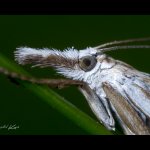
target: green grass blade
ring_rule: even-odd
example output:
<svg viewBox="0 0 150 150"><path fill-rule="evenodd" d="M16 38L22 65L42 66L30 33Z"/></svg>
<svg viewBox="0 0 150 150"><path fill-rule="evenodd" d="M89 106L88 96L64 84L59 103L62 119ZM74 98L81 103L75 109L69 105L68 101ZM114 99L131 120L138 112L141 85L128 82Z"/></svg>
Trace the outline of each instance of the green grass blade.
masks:
<svg viewBox="0 0 150 150"><path fill-rule="evenodd" d="M77 125L86 131L91 134L112 135L113 133L109 131L99 123L80 110L68 101L63 98L59 95L49 88L45 86L41 86L29 83L30 82L19 81L21 85L22 85L28 89L43 100L45 101L52 107L61 113L69 119L71 120ZM18 66L6 58L1 54L0 55L0 66L7 68L7 69L15 72L20 73L27 75L29 75L28 73Z"/></svg>

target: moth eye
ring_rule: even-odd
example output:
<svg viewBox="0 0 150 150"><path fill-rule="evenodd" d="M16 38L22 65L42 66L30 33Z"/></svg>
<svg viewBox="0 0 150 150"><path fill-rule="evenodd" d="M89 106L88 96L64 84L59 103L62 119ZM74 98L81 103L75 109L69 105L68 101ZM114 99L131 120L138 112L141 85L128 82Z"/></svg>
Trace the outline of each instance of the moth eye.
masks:
<svg viewBox="0 0 150 150"><path fill-rule="evenodd" d="M80 68L86 72L92 70L95 66L97 62L96 57L94 56L84 56L86 57L82 57L79 61L79 64Z"/></svg>

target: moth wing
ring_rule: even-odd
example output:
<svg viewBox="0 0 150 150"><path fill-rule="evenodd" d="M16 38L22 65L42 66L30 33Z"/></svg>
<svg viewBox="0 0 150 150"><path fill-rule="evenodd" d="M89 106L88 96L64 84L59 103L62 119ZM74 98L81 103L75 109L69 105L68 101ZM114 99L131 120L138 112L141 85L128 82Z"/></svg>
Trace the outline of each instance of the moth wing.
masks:
<svg viewBox="0 0 150 150"><path fill-rule="evenodd" d="M112 87L109 83L105 82L104 84L103 82L103 88L109 101L110 101L111 105L119 120L121 125L124 130L125 133L130 135L132 134L136 134L141 135L150 134L150 132L148 128L143 121L139 116L137 113L124 97L118 91Z"/></svg>
<svg viewBox="0 0 150 150"><path fill-rule="evenodd" d="M150 119L150 75L148 74L147 74L140 72L140 74L136 74L139 76L137 78L136 76L133 82L129 82L129 83L127 82L123 87L123 89L129 101L145 115Z"/></svg>
<svg viewBox="0 0 150 150"><path fill-rule="evenodd" d="M114 130L115 128L115 124L114 119L109 116L104 106L99 98L95 92L86 84L85 84L81 87L80 85L79 89L81 92L85 97L89 105L93 112L101 123L108 129L110 130Z"/></svg>

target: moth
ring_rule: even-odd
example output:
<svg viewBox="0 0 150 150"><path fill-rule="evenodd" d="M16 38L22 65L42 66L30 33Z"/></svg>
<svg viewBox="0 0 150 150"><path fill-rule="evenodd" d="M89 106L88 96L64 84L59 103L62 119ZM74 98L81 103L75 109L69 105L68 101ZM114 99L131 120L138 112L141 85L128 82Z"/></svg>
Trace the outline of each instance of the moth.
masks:
<svg viewBox="0 0 150 150"><path fill-rule="evenodd" d="M52 49L45 48L43 49L37 49L26 47L19 47L15 52L15 59L18 63L22 65L31 64L35 67L54 67L58 73L63 75L67 78L77 81L81 81L85 83L83 86L79 86L79 89L85 97L91 109L101 123L109 130L115 130L116 126L116 122L114 118L116 118L123 130L125 134L130 135L150 135L150 74L139 71L133 67L121 61L114 59L106 54L104 54L108 51L126 49L137 49L150 48L150 45L124 45L124 44L133 42L146 41L150 41L150 38L142 38L140 39L132 39L119 41L115 41L108 43L103 44L95 47L88 47L82 50L78 50L73 48L68 48L63 51Z"/></svg>

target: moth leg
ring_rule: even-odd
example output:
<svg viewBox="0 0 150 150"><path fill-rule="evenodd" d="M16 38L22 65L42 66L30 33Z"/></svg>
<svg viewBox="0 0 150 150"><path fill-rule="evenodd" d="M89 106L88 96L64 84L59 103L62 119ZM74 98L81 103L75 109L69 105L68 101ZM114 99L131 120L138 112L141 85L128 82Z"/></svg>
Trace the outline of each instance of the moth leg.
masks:
<svg viewBox="0 0 150 150"><path fill-rule="evenodd" d="M0 67L0 73L1 73L9 77L9 78L16 79L17 79L30 82L36 84L49 85L47 86L52 87L63 88L69 85L81 85L85 83L82 82L73 80L65 79L48 79L44 78L38 79L40 78L35 78L27 76L20 74L19 74L15 72L8 71L8 70L2 67Z"/></svg>
<svg viewBox="0 0 150 150"><path fill-rule="evenodd" d="M117 114L117 118L118 116L120 121L121 119L121 125L123 128L126 134L146 135L148 135L150 134L150 130L149 129L142 120L137 113L124 97L115 89L109 84L106 82L104 83L103 84L103 88L106 94L106 95L114 109Z"/></svg>
<svg viewBox="0 0 150 150"><path fill-rule="evenodd" d="M107 129L111 130L115 130L115 123L113 117L109 115L105 107L101 101L101 100L93 90L86 84L82 85L84 86L79 86L79 89L81 92L85 97L91 109L98 119Z"/></svg>

